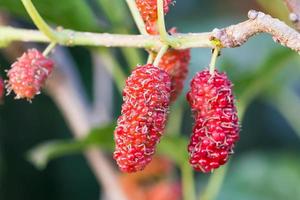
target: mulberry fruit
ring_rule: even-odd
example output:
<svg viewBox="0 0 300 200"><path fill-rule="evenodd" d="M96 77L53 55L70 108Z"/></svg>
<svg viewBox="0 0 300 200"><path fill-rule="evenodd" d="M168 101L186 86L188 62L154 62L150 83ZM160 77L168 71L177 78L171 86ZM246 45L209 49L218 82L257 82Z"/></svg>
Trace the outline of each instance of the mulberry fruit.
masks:
<svg viewBox="0 0 300 200"><path fill-rule="evenodd" d="M119 167L123 172L136 172L144 169L146 165L150 162L155 151L156 144L158 143L163 133L165 127L170 101L171 84L169 75L164 71L150 64L137 67L128 78L123 93L123 103L121 111L121 115L118 119L116 128L114 132L115 145L114 159L116 160Z"/></svg>
<svg viewBox="0 0 300 200"><path fill-rule="evenodd" d="M42 53L35 49L30 49L22 55L16 62L12 64L11 69L7 71L8 80L6 86L9 94L13 90L16 95L15 99L25 98L31 100L35 95L39 94L42 86L47 78L51 73L53 69L54 64L51 60L46 58Z"/></svg>
<svg viewBox="0 0 300 200"><path fill-rule="evenodd" d="M4 94L4 83L2 78L0 76L0 102Z"/></svg>
<svg viewBox="0 0 300 200"><path fill-rule="evenodd" d="M187 78L188 72L188 68L190 60L190 49L181 50L169 49L164 55L161 59L160 63L159 64L160 68L164 70L170 75L171 79L171 102L176 100L176 99L181 92L183 88L185 79Z"/></svg>
<svg viewBox="0 0 300 200"><path fill-rule="evenodd" d="M156 25L158 17L157 14L157 1L155 0L136 0L136 3L140 13L144 21L146 28L147 32L150 34L158 34L157 28ZM169 10L169 6L172 2L172 0L164 0L164 13L167 14Z"/></svg>
<svg viewBox="0 0 300 200"><path fill-rule="evenodd" d="M212 75L207 70L197 73L191 82L190 86L191 88L187 95L187 99L191 107L194 114L195 122L190 142L188 146L188 150L190 157L189 162L195 170L204 172L206 173L211 171L226 163L233 151L233 147L239 138L239 129L238 118L232 91L232 84L225 73L219 73L216 69Z"/></svg>

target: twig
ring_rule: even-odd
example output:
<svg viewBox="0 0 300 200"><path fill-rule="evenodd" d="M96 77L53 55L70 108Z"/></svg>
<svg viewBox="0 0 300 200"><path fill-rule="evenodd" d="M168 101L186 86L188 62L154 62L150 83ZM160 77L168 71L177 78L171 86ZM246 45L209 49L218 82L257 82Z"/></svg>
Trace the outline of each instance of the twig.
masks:
<svg viewBox="0 0 300 200"><path fill-rule="evenodd" d="M282 45L292 49L297 52L300 52L300 34L296 31L281 21L263 13L252 10L248 14L250 19L241 23L221 29L216 29L212 32L204 33L175 34L171 36L172 40L176 41L176 49L195 48L205 47L213 49L214 45L211 41L213 37L220 40L223 47L231 48L240 46L246 42L251 37L259 33L268 33L272 35L274 40ZM78 45L95 46L118 47L154 48L159 50L163 45L159 36L112 34L104 33L104 34L84 32L80 32L69 30L61 30L54 33L61 35L59 44L64 45ZM0 44L7 43L13 41L21 41L48 42L50 41L45 35L38 31L14 28L10 27L0 27Z"/></svg>
<svg viewBox="0 0 300 200"><path fill-rule="evenodd" d="M284 0L284 1L288 8L290 12L289 19L290 17L290 19L294 24L296 28L296 29L300 31L300 1L298 0Z"/></svg>
<svg viewBox="0 0 300 200"><path fill-rule="evenodd" d="M79 82L78 77L70 63L66 63L66 59L63 52L61 51L54 54L59 67L56 70L50 79L47 83L47 90L50 95L56 103L60 109L76 138L82 137L86 135L92 127L91 113L92 113L91 109L86 100L83 93L80 88L76 87L80 81ZM110 200L125 200L126 198L123 193L120 187L115 173L110 163L102 153L99 149L91 149L84 153L99 183L101 183ZM57 52L60 49L56 49Z"/></svg>
<svg viewBox="0 0 300 200"><path fill-rule="evenodd" d="M259 33L263 32L268 33L272 35L274 41L279 43L284 46L288 47L295 51L299 53L300 51L300 35L298 32L291 28L283 22L277 19L263 13L252 10L251 9L248 13L249 20L220 30L216 28L213 32L213 36L221 41L222 45L227 48L240 46L246 42L249 38Z"/></svg>

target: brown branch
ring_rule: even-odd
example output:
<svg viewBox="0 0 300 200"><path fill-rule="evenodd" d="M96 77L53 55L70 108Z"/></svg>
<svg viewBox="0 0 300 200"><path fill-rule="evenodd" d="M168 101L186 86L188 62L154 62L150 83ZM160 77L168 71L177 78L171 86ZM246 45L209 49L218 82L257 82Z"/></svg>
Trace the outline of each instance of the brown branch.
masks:
<svg viewBox="0 0 300 200"><path fill-rule="evenodd" d="M248 13L249 20L243 22L236 25L233 25L223 29L215 29L212 34L213 37L219 39L224 47L228 47L229 48L241 46L243 44L251 37L259 33L268 33L272 36L274 41L280 43L280 44L289 48L299 53L300 51L300 34L296 31L278 19L272 17L261 12L250 10Z"/></svg>
<svg viewBox="0 0 300 200"><path fill-rule="evenodd" d="M300 1L298 0L284 0L284 1L288 8L290 12L289 19L290 17L290 19L294 24L296 28L296 29L300 31Z"/></svg>

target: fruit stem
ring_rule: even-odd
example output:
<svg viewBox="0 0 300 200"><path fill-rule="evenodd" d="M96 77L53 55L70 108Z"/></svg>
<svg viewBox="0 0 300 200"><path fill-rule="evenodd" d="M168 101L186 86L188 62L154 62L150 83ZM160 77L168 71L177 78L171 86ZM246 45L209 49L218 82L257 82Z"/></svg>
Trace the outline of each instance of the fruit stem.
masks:
<svg viewBox="0 0 300 200"><path fill-rule="evenodd" d="M160 61L163 56L168 49L170 47L168 45L164 45L160 50L157 55L153 63L154 66L158 67Z"/></svg>
<svg viewBox="0 0 300 200"><path fill-rule="evenodd" d="M137 25L137 29L138 28L140 33L144 35L148 35L147 31L146 30L145 24L141 16L136 4L135 0L126 0L126 1L131 13L136 25Z"/></svg>
<svg viewBox="0 0 300 200"><path fill-rule="evenodd" d="M158 23L159 33L161 37L161 38L163 41L167 41L169 36L169 35L166 30L165 26L165 22L164 18L165 14L164 13L164 9L163 0L157 0L157 9Z"/></svg>
<svg viewBox="0 0 300 200"><path fill-rule="evenodd" d="M27 12L33 21L34 23L40 31L46 35L51 41L56 42L54 41L59 41L59 39L58 37L52 29L43 19L40 15L37 10L33 4L31 0L21 0Z"/></svg>
<svg viewBox="0 0 300 200"><path fill-rule="evenodd" d="M151 52L149 52L148 59L147 60L147 64L149 64L153 63L154 59L154 54Z"/></svg>
<svg viewBox="0 0 300 200"><path fill-rule="evenodd" d="M215 200L217 197L219 193L226 175L226 173L228 169L229 163L226 164L218 169L210 176L208 184L205 189L202 195L201 194L199 200Z"/></svg>
<svg viewBox="0 0 300 200"><path fill-rule="evenodd" d="M46 58L47 56L55 47L57 43L55 42L51 42L46 48L43 52L43 54Z"/></svg>
<svg viewBox="0 0 300 200"><path fill-rule="evenodd" d="M193 171L191 167L187 163L183 163L180 168L181 170L182 175L183 199L186 200L194 200L196 199L195 184L194 180Z"/></svg>
<svg viewBox="0 0 300 200"><path fill-rule="evenodd" d="M165 22L164 15L165 17L164 10L164 1L162 0L157 0L157 12L158 20L157 22L160 36L160 40L164 43L170 45L168 46L177 47L179 45L179 41L176 40L170 36L166 30Z"/></svg>
<svg viewBox="0 0 300 200"><path fill-rule="evenodd" d="M212 54L210 65L209 64L210 70L210 74L213 75L215 70L215 68L216 60L219 55L220 47L216 46L213 50L213 56Z"/></svg>

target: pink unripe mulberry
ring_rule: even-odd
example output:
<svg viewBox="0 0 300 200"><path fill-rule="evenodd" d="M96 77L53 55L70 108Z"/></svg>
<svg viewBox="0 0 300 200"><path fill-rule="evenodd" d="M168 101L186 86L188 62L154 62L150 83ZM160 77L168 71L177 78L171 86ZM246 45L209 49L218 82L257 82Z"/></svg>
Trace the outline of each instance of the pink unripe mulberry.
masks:
<svg viewBox="0 0 300 200"><path fill-rule="evenodd" d="M194 114L195 122L190 142L188 146L188 150L190 157L189 161L193 168L196 170L204 172L210 172L213 170L226 163L233 151L234 146L239 138L239 126L237 113L232 90L232 84L225 73L219 73L216 69L212 76L207 69L198 73L197 73L191 82L190 86L190 90L187 95L187 99L191 107Z"/></svg>
<svg viewBox="0 0 300 200"><path fill-rule="evenodd" d="M123 100L124 102L122 106L121 115L118 119L116 128L114 132L115 145L114 157L120 169L124 172L135 172L144 169L146 165L150 162L155 151L156 145L159 141L163 133L166 123L170 100L171 84L169 76L166 72L150 64L143 66L138 66L127 79L125 87L123 91Z"/></svg>
<svg viewBox="0 0 300 200"><path fill-rule="evenodd" d="M6 86L9 94L13 90L16 95L15 99L25 98L31 100L35 95L39 94L42 86L47 78L51 73L53 68L54 63L49 59L45 57L42 53L35 49L30 49L22 55L16 62L12 64L11 69L7 71L8 80Z"/></svg>

